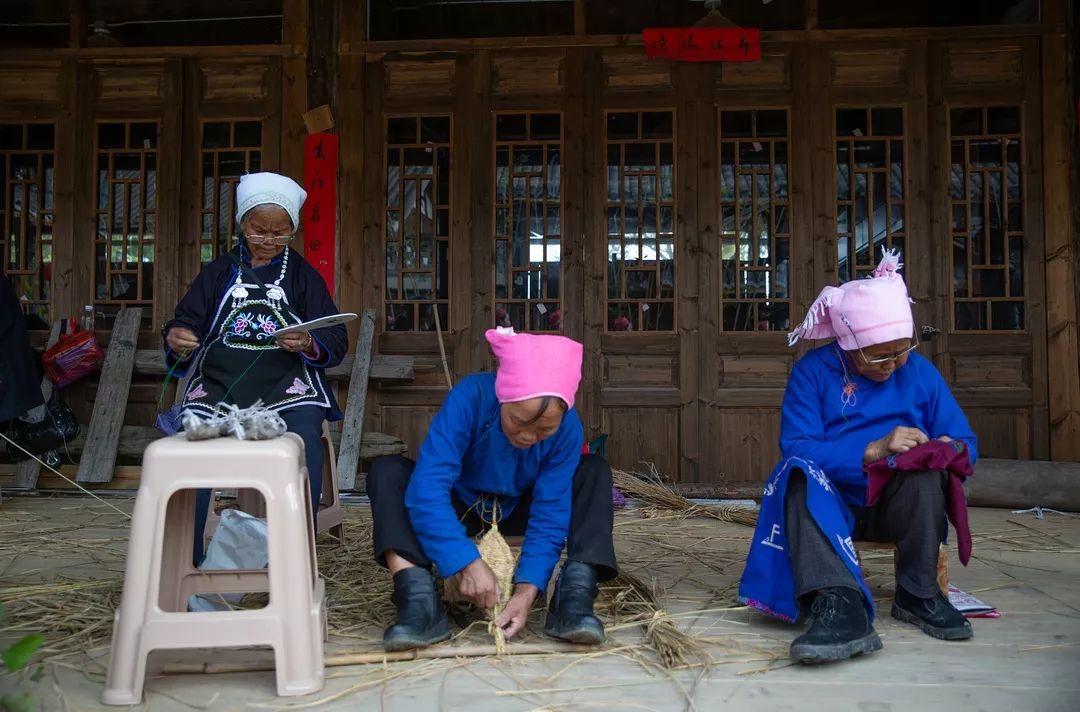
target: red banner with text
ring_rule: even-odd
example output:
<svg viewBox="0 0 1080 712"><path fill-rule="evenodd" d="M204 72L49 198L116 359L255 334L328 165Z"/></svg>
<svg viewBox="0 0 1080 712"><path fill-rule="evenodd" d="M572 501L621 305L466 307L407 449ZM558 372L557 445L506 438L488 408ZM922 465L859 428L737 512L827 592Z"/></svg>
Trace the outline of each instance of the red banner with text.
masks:
<svg viewBox="0 0 1080 712"><path fill-rule="evenodd" d="M305 258L323 278L331 295L334 291L336 228L336 182L339 154L339 138L334 134L319 133L308 135L305 140L304 165L304 187L308 194L302 216Z"/></svg>
<svg viewBox="0 0 1080 712"><path fill-rule="evenodd" d="M755 28L705 28L686 27L682 28L651 28L643 31L643 41L649 58L678 61L704 62L714 61L726 62L753 61L761 59L760 30Z"/></svg>

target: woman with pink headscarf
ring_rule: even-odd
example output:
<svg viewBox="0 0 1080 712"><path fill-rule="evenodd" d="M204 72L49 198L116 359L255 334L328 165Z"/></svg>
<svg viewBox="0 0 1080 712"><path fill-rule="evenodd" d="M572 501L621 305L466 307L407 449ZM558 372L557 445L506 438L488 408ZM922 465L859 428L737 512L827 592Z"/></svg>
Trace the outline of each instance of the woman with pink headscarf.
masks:
<svg viewBox="0 0 1080 712"><path fill-rule="evenodd" d="M863 578L853 539L896 543L898 556L892 616L942 640L970 639L972 627L939 589L936 577L938 550L946 535L946 508L951 491L962 500L962 488L951 486L951 466L925 464L936 460L956 462L960 454L967 474L976 458L976 439L966 418L936 367L919 353L908 292L899 273L899 253L887 252L872 277L824 289L802 324L788 336L791 345L801 338L833 340L800 358L791 374L782 405L780 446L783 458L766 483L758 524L740 586L739 598L753 607L792 623L803 613L810 613L809 629L791 644L792 659L809 664L834 661L881 649L882 643L873 628L874 602ZM891 479L882 486L880 479L882 471ZM906 468L906 460L923 464Z"/></svg>
<svg viewBox="0 0 1080 712"><path fill-rule="evenodd" d="M366 484L372 507L375 557L392 574L397 621L384 632L384 648L391 651L424 647L450 637L446 613L436 590L433 566L444 577L458 576L458 592L481 608L491 608L499 597L494 573L482 560L472 538L496 520L503 535L525 535L510 601L496 620L508 639L523 629L531 606L547 587L565 544L567 559L555 584L543 630L550 636L579 643L599 644L605 634L592 609L599 583L617 575L613 541L612 474L606 462L596 455L582 455L584 433L573 402L581 377L583 346L563 336L516 333L510 327L488 330L486 336L498 361L498 372L473 374L458 382L433 420L416 463L401 457L380 457L372 465Z"/></svg>

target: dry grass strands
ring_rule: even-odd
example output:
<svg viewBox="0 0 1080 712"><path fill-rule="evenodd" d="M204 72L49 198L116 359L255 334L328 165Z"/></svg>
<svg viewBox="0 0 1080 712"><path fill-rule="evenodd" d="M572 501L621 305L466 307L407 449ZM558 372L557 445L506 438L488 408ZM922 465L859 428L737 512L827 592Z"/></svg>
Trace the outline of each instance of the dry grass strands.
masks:
<svg viewBox="0 0 1080 712"><path fill-rule="evenodd" d="M751 508L736 506L715 506L695 504L667 485L655 465L648 464L645 472L635 470L631 472L613 469L613 484L625 495L657 510L676 513L690 517L706 517L751 527L757 526L757 512Z"/></svg>
<svg viewBox="0 0 1080 712"><path fill-rule="evenodd" d="M701 644L695 639L678 628L660 605L656 591L635 575L621 571L615 579L604 586L605 600L600 604L609 609L606 617L629 622L639 622L644 626L646 643L656 654L662 666L668 669L708 663L710 659Z"/></svg>

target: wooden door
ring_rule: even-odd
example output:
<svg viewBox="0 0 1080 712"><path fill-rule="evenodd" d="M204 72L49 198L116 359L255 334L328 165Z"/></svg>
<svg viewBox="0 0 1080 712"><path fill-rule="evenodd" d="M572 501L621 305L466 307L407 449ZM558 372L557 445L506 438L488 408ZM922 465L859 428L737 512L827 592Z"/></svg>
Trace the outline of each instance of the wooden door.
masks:
<svg viewBox="0 0 1080 712"><path fill-rule="evenodd" d="M922 325L923 339L931 339L930 351L971 421L984 456L1027 459L1049 457L1043 252L1040 84L1037 40L1010 42L989 50L983 45L950 42L931 46L930 58L934 65L929 103L932 213L932 257L937 265L932 323Z"/></svg>

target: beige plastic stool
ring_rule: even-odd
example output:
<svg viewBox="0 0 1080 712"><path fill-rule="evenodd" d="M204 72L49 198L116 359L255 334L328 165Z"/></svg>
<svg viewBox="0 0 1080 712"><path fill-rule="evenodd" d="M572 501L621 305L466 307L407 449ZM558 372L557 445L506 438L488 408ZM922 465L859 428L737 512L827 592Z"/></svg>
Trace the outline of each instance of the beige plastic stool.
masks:
<svg viewBox="0 0 1080 712"><path fill-rule="evenodd" d="M322 493L316 520L316 534L326 532L340 544L344 543L343 511L341 503L336 472L336 455L328 423L323 421L322 440L325 452L323 472ZM265 518L265 508L262 501L256 492L249 490L240 490L237 494L237 505L240 510L257 517ZM204 537L206 541L210 540L220 520L220 516L214 510L212 498L204 530Z"/></svg>
<svg viewBox="0 0 1080 712"><path fill-rule="evenodd" d="M241 441L231 438L192 442L179 435L154 441L146 450L131 526L122 600L115 615L111 659L102 702L111 705L137 705L142 697L147 654L156 649L272 646L275 654L278 694L285 697L316 692L324 685L323 642L325 638L324 582L318 575L310 518L311 507L302 439L291 433L270 441ZM266 504L269 564L268 569L201 571L192 566L194 527L195 490L225 486L258 490ZM269 602L263 609L187 613L187 599L194 593L237 593L269 591Z"/></svg>

